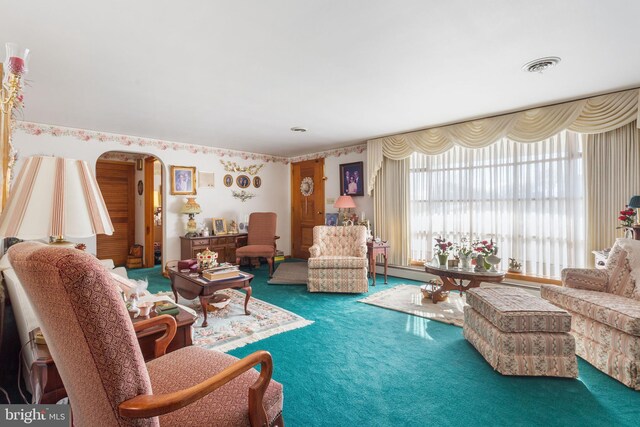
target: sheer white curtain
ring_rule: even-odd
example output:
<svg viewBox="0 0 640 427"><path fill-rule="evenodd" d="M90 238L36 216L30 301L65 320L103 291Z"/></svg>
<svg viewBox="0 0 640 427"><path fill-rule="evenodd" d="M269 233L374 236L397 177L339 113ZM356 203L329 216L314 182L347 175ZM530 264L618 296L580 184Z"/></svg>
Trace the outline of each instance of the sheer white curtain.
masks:
<svg viewBox="0 0 640 427"><path fill-rule="evenodd" d="M546 140L534 143L518 143L504 138L485 148L469 149L456 146L444 153L437 155L412 154L410 166L410 205L411 255L414 260L431 260L434 237L440 235L457 242L463 237L487 239L492 238L497 242L504 269L510 257L523 261L525 274L559 278L561 269L569 266L576 267L585 265L585 235L584 190L582 160L582 142L579 134L562 132Z"/></svg>

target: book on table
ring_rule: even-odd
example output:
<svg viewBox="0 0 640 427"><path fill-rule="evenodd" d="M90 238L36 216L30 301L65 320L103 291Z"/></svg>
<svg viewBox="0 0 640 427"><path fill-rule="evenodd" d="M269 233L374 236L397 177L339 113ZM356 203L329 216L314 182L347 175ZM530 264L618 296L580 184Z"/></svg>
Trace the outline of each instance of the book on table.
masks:
<svg viewBox="0 0 640 427"><path fill-rule="evenodd" d="M223 268L217 267L203 271L202 276L206 279L210 281L215 281L241 277L241 273L237 266L230 266Z"/></svg>

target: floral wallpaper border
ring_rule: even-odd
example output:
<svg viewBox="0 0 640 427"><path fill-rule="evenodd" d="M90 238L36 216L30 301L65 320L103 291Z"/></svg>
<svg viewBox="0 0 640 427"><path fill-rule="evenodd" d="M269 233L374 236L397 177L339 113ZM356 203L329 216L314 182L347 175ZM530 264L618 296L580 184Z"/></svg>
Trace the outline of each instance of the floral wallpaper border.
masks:
<svg viewBox="0 0 640 427"><path fill-rule="evenodd" d="M287 164L289 163L335 156L336 157L352 153L362 153L366 151L367 147L366 143L293 157L285 157L203 146L199 145L174 142L102 132L41 124L23 121L15 121L15 130L19 130L31 135L71 136L79 140L87 142L93 140L100 142L115 142L125 146L153 147L162 151L171 150L177 151L181 150L188 151L194 154L212 154L222 157L236 157L246 160L257 160L261 161Z"/></svg>

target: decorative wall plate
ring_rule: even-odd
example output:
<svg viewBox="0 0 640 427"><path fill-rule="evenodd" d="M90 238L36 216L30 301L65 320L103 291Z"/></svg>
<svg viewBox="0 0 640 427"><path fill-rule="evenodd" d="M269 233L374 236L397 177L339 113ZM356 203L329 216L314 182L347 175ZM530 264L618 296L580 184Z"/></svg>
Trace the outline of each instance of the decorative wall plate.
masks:
<svg viewBox="0 0 640 427"><path fill-rule="evenodd" d="M226 174L223 179L224 185L227 187L231 187L233 184L233 178L230 174Z"/></svg>
<svg viewBox="0 0 640 427"><path fill-rule="evenodd" d="M139 195L142 195L144 190L144 185L142 180L139 180L137 186L137 190Z"/></svg>
<svg viewBox="0 0 640 427"><path fill-rule="evenodd" d="M239 187L245 189L243 188L248 188L251 182L250 178L246 175L240 175L236 178L236 182L238 186Z"/></svg>
<svg viewBox="0 0 640 427"><path fill-rule="evenodd" d="M261 186L261 178L259 176L255 176L253 179L253 186L256 188L260 188Z"/></svg>

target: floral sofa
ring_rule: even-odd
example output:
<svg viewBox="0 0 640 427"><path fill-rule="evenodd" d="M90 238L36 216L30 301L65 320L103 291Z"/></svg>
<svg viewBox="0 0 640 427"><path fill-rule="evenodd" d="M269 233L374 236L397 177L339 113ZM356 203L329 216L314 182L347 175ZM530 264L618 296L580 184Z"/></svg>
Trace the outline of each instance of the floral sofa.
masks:
<svg viewBox="0 0 640 427"><path fill-rule="evenodd" d="M366 232L365 226L317 226L313 230L313 245L309 249L311 256L308 261L308 291L315 292L363 293L368 292Z"/></svg>
<svg viewBox="0 0 640 427"><path fill-rule="evenodd" d="M563 270L562 275L563 286L543 285L541 289L541 296L552 303L569 311L572 316L572 326L571 331L576 340L576 354L604 372L633 389L640 390L640 285L636 286L640 273L640 241L618 238L609 256L604 270L571 268Z"/></svg>

